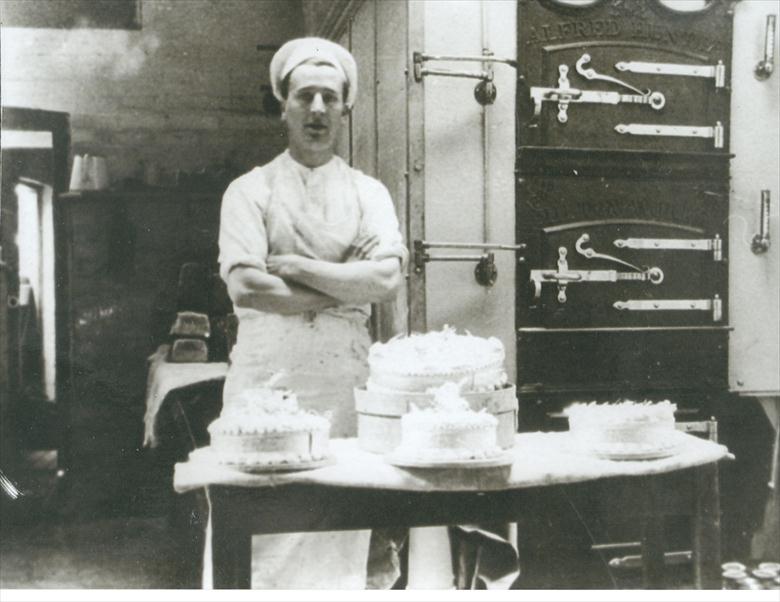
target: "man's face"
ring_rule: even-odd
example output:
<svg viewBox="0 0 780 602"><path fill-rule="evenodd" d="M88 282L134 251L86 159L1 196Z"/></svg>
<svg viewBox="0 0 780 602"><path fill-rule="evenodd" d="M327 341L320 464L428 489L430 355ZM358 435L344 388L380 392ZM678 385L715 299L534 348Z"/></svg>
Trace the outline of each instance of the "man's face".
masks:
<svg viewBox="0 0 780 602"><path fill-rule="evenodd" d="M335 150L345 113L343 94L344 80L340 72L328 65L303 64L295 68L290 75L288 95L284 105L284 119L287 125L289 146L293 156L298 159L330 157Z"/></svg>

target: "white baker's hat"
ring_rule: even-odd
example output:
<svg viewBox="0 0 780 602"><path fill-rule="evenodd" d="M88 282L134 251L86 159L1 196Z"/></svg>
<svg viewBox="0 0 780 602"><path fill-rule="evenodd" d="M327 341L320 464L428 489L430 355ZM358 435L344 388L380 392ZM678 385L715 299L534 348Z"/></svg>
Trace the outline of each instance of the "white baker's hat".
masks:
<svg viewBox="0 0 780 602"><path fill-rule="evenodd" d="M326 39L315 37L305 37L291 40L285 43L274 55L270 64L270 79L274 95L280 102L284 100L281 91L281 85L284 79L293 69L306 61L313 59L331 65L342 73L348 83L348 93L344 103L350 108L354 106L357 90L357 67L354 59L348 50L338 44Z"/></svg>

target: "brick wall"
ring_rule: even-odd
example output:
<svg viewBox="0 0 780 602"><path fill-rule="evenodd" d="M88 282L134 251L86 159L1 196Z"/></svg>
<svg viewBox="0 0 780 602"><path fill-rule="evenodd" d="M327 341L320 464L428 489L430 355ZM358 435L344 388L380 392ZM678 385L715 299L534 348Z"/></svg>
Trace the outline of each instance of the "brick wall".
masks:
<svg viewBox="0 0 780 602"><path fill-rule="evenodd" d="M268 84L267 68L273 51L256 49L258 45L277 46L303 32L301 4L294 0L142 0L142 30L2 28L2 105L63 111L71 114L72 152L107 155L113 180L130 177L139 172L141 162L156 164L170 175L177 169L192 171L230 161L243 169L268 160L285 147L285 139L277 116L263 114L261 85Z"/></svg>

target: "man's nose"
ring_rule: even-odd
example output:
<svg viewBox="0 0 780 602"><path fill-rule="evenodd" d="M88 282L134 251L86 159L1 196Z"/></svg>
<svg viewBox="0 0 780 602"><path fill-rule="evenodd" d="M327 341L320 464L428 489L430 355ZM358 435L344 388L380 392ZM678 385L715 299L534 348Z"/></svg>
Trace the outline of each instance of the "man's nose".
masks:
<svg viewBox="0 0 780 602"><path fill-rule="evenodd" d="M316 113L325 113L325 105L321 94L317 92L314 96L310 109L311 112Z"/></svg>

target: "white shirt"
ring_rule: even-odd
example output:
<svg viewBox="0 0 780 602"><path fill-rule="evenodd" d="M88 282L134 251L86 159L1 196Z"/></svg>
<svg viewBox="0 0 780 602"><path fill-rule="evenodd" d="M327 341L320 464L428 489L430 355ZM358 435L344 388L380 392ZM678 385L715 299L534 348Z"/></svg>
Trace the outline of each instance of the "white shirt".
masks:
<svg viewBox="0 0 780 602"><path fill-rule="evenodd" d="M256 168L232 182L223 196L219 241L220 274L227 283L229 271L238 266L247 266L266 271L265 259L272 254L294 254L332 262L344 262L350 245L360 236L375 235L380 241L369 258L375 260L398 256L404 267L408 257L390 195L382 183L349 166L336 155L327 164L314 168L308 168L297 162L285 151L268 164ZM369 306L342 306L324 311L347 316L359 312L364 318L368 316ZM239 318L256 310L235 308Z"/></svg>

